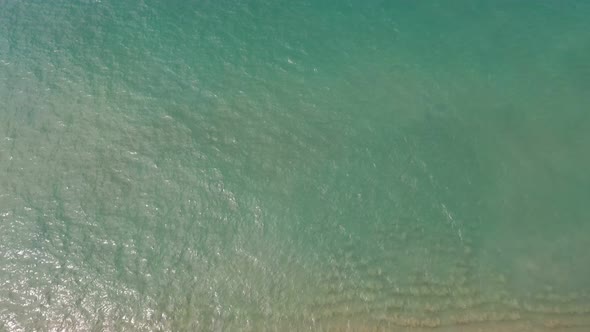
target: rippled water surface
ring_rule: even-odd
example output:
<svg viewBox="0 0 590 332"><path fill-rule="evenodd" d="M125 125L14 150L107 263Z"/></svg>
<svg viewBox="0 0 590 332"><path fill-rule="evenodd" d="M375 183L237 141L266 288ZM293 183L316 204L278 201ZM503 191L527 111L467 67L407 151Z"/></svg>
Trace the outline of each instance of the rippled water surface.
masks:
<svg viewBox="0 0 590 332"><path fill-rule="evenodd" d="M590 331L590 323L590 97L590 1L400 1L140 0L65 1L0 0L0 331L359 331Z"/></svg>

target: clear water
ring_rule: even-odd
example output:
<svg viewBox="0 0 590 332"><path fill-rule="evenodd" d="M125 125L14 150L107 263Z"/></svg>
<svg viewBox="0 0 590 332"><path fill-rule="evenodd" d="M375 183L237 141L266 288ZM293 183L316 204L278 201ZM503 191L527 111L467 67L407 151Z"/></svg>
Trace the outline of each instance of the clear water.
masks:
<svg viewBox="0 0 590 332"><path fill-rule="evenodd" d="M0 331L257 331L310 330L473 331L590 331L590 127L590 1L268 1L159 1L64 1L0 0Z"/></svg>

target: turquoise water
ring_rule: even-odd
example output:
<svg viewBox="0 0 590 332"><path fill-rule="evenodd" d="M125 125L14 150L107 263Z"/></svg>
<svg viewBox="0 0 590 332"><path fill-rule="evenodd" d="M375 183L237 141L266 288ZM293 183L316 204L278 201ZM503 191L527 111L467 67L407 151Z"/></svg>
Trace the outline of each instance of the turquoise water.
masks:
<svg viewBox="0 0 590 332"><path fill-rule="evenodd" d="M188 1L64 1L0 0L0 331L278 331L315 330L460 331L590 331L590 117L590 1L576 1Z"/></svg>

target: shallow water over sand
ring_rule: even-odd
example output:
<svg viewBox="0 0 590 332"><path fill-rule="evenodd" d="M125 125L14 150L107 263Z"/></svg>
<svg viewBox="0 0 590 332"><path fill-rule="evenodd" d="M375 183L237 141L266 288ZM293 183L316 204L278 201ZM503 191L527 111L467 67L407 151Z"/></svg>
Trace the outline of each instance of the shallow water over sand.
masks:
<svg viewBox="0 0 590 332"><path fill-rule="evenodd" d="M369 1L284 2L256 1L59 1L47 2L0 0L0 330L185 331L343 330L446 331L586 331L590 328L590 211L586 206L590 193L590 121L588 88L590 84L590 2L580 1L414 3Z"/></svg>

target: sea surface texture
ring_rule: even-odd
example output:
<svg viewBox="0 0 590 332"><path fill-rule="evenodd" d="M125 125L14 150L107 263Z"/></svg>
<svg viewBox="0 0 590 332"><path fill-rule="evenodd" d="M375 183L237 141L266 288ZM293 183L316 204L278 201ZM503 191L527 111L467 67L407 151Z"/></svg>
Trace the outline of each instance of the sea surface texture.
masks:
<svg viewBox="0 0 590 332"><path fill-rule="evenodd" d="M539 1L215 0L0 0L0 331L560 331L590 331L590 0Z"/></svg>

